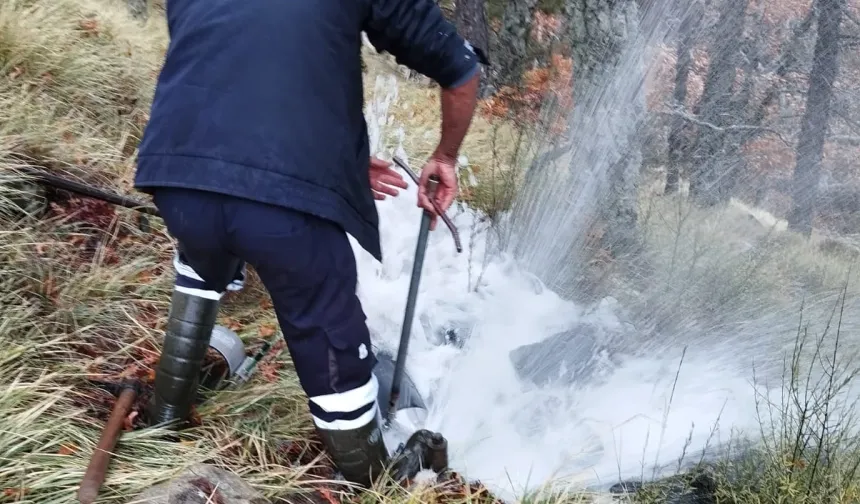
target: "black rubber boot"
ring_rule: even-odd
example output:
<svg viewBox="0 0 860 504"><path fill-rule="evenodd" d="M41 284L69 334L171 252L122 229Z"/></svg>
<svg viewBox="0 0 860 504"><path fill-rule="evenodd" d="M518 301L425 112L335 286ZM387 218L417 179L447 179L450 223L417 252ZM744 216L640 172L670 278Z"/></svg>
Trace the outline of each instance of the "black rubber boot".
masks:
<svg viewBox="0 0 860 504"><path fill-rule="evenodd" d="M202 365L209 346L211 336L217 317L220 302L183 293L175 290L172 297L170 311L162 353L157 368L151 409L148 415L149 425L156 425L177 420L181 422L187 420L196 397Z"/></svg>
<svg viewBox="0 0 860 504"><path fill-rule="evenodd" d="M388 459L388 453L385 446L378 416L368 424L354 430L328 430L317 427L317 431L336 467L342 474L346 480L369 488L378 477L384 472Z"/></svg>

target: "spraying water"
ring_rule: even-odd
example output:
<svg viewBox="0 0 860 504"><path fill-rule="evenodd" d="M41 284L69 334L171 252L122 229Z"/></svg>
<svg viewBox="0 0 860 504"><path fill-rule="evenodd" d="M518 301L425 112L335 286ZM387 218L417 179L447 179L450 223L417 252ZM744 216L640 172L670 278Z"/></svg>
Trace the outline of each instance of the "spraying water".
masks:
<svg viewBox="0 0 860 504"><path fill-rule="evenodd" d="M695 376L681 376L674 394L672 413L664 422L682 349L664 358L638 359L619 367L604 384L591 388L557 386L544 389L521 381L511 364L509 353L525 344L537 343L580 322L616 330L625 328L611 299L587 310L559 297L509 259L494 260L487 267L478 293L467 289L468 269L480 270L480 249L472 261L453 254L449 236L437 231L431 237L417 310L427 328L416 322L407 367L421 394L432 401L427 427L444 433L449 441L453 466L503 494L520 495L523 491L551 480L574 477L584 485L607 483L641 475L643 465L670 463L683 451L692 425L699 426L692 441L698 448L705 445L717 420L752 427L754 405L747 380L725 373L721 359L691 352L685 357ZM386 259L381 266L359 251L360 295L378 346L395 353L404 306L419 211L414 205L416 190L411 189L397 199L380 204ZM465 348L438 344L439 330L452 323L473 328ZM477 216L466 209L452 218L459 227L466 229Z"/></svg>
<svg viewBox="0 0 860 504"><path fill-rule="evenodd" d="M671 239L649 255L653 268L665 263L667 274L646 286L627 286L586 305L570 300L585 264L586 234L619 182L611 175L619 163L638 163L634 153L644 90L642 69L653 47L668 35L659 10L648 13L616 65L599 76L602 86L579 98L570 120L573 148L556 162L530 172L511 212L494 229L474 210L459 205L448 213L468 244L463 254L455 254L448 231L442 226L430 236L407 369L431 409L425 425L447 436L453 468L483 482L503 497L519 496L549 482L604 488L620 480L653 477L680 469L682 456L698 461L741 433L754 436L759 430L761 398L777 391L785 357L797 332L798 300L805 298L806 317L826 325L835 300L831 292L816 296L801 289L780 305L747 285L724 297L712 284L715 277L735 277L755 283L766 263L749 244L724 241L718 231L732 225L731 212L700 219L692 228L680 216L667 225ZM359 269L359 293L377 346L389 352L396 352L421 210L416 207L416 188L412 186L398 197L378 203L384 260L380 265L354 243ZM395 80L378 79L375 98L367 112L372 151L378 152L382 137L391 130L387 109L398 98ZM673 199L660 218L692 214L682 201ZM699 250L704 235L719 243L707 255ZM692 307L698 303L719 313L707 316ZM842 331L856 331L858 324L845 319ZM661 233L655 230L648 239L658 242ZM409 158L402 150L389 153ZM705 291L711 298L695 298Z"/></svg>

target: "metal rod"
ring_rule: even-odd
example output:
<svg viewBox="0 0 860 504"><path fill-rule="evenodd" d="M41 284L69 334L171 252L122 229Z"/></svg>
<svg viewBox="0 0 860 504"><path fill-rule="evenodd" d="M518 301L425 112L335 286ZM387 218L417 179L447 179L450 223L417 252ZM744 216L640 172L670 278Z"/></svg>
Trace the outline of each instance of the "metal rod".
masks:
<svg viewBox="0 0 860 504"><path fill-rule="evenodd" d="M413 322L418 292L428 240L430 223L432 214L425 209L422 214L411 278L397 356L396 360L389 401L388 417L385 425L390 425L396 414L396 405L400 395L400 387L403 377L405 362L408 351L412 322ZM429 178L428 195L433 199L440 179L433 175Z"/></svg>
<svg viewBox="0 0 860 504"><path fill-rule="evenodd" d="M81 504L91 504L96 500L99 490L105 479L111 456L122 430L124 421L133 405L138 393L136 383L123 384L123 389L118 398L103 431L87 468L78 492L78 499Z"/></svg>
<svg viewBox="0 0 860 504"><path fill-rule="evenodd" d="M458 254L462 252L462 246L459 234L457 228L446 214L442 212L434 198L431 197L430 200L433 205L436 212L449 229L453 237ZM406 172L416 185L421 185L418 176L407 166L405 162L398 157L394 156L393 160L398 166Z"/></svg>
<svg viewBox="0 0 860 504"><path fill-rule="evenodd" d="M253 373L255 372L260 361L268 354L270 349L276 345L279 339L283 337L281 333L277 332L269 341L265 341L259 350L252 356L246 358L236 373L235 385L239 385L248 381Z"/></svg>
<svg viewBox="0 0 860 504"><path fill-rule="evenodd" d="M160 216L158 210L154 207L128 197L89 186L85 184L70 180L48 173L43 170L32 168L24 168L23 172L40 180L44 183L55 188L75 193L91 198L97 199L153 216Z"/></svg>

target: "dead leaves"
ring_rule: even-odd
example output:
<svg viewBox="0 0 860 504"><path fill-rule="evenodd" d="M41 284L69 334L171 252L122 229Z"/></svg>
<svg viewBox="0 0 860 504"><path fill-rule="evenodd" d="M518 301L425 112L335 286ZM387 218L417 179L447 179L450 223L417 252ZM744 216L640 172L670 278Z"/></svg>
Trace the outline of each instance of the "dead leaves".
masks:
<svg viewBox="0 0 860 504"><path fill-rule="evenodd" d="M481 108L484 115L493 118L506 118L522 124L533 124L539 120L541 107L548 98L556 101L559 108L565 110L572 106L573 100L572 90L573 66L572 59L554 53L548 66L529 70L523 76L523 84L518 87L504 87L495 95L481 103ZM566 123L560 118L551 126L554 132L562 132Z"/></svg>
<svg viewBox="0 0 860 504"><path fill-rule="evenodd" d="M530 32L530 35L534 41L543 44L558 36L562 27L562 17L555 15L546 13L539 10L534 13L534 17Z"/></svg>
<svg viewBox="0 0 860 504"><path fill-rule="evenodd" d="M138 284L151 284L155 282L158 278L158 274L155 270L151 269L145 269L140 271L135 274L134 279Z"/></svg>
<svg viewBox="0 0 860 504"><path fill-rule="evenodd" d="M48 253L48 249L49 245L48 243L37 243L34 247L36 251L36 254L41 257L45 257Z"/></svg>
<svg viewBox="0 0 860 504"><path fill-rule="evenodd" d="M440 481L439 485L434 487L433 501L441 504L446 503L471 502L486 504L503 504L503 502L492 494L482 483L475 481L470 482L456 472L449 472L444 480Z"/></svg>
<svg viewBox="0 0 860 504"><path fill-rule="evenodd" d="M202 477L190 481L189 483L200 491L207 499L207 503L216 504L226 504L223 496L219 491L216 485L207 479Z"/></svg>
<svg viewBox="0 0 860 504"><path fill-rule="evenodd" d="M280 371L283 367L283 362L279 361L278 357L286 346L286 343L282 338L274 344L268 356L258 364L257 370L261 378L267 382L272 383L277 382L280 377Z"/></svg>
<svg viewBox="0 0 860 504"><path fill-rule="evenodd" d="M86 38L93 37L98 37L101 32L99 21L93 17L80 20L78 24L78 30L81 32L81 36Z"/></svg>
<svg viewBox="0 0 860 504"><path fill-rule="evenodd" d="M136 364L133 364L123 369L119 376L120 380L127 380L137 378L144 376L147 372L147 370Z"/></svg>
<svg viewBox="0 0 860 504"><path fill-rule="evenodd" d="M30 490L26 488L7 488L3 490L2 495L10 499L14 502L22 499Z"/></svg>
<svg viewBox="0 0 860 504"><path fill-rule="evenodd" d="M193 405L189 417L188 423L193 427L198 427L203 424L203 420L201 416L197 410L196 405Z"/></svg>
<svg viewBox="0 0 860 504"><path fill-rule="evenodd" d="M337 498L335 496L332 491L326 488L322 487L317 489L319 496L326 502L330 504L340 504L341 501Z"/></svg>
<svg viewBox="0 0 860 504"><path fill-rule="evenodd" d="M59 293L60 291L55 278L51 272L49 272L46 278L42 281L43 293L44 297L49 300L56 306L59 302Z"/></svg>
<svg viewBox="0 0 860 504"><path fill-rule="evenodd" d="M26 67L22 65L17 65L12 67L12 70L6 75L11 80L17 80L22 77L28 73ZM54 80L54 76L52 72L48 71L43 71L39 77L43 84L51 84Z"/></svg>
<svg viewBox="0 0 860 504"><path fill-rule="evenodd" d="M276 326L273 324L263 324L258 328L258 332L261 337L266 339L271 338L275 334L276 330Z"/></svg>
<svg viewBox="0 0 860 504"><path fill-rule="evenodd" d="M800 15L808 13L812 6L812 0L754 0L750 6L750 10L760 12L765 22L774 25L798 19Z"/></svg>
<svg viewBox="0 0 860 504"><path fill-rule="evenodd" d="M130 380L146 384L152 384L155 380L155 370L158 360L158 356L148 356L143 360L127 365L114 380L118 382Z"/></svg>
<svg viewBox="0 0 860 504"><path fill-rule="evenodd" d="M222 324L223 326L232 331L237 332L241 330L245 326L242 322L233 318L227 317L229 318L225 318Z"/></svg>
<svg viewBox="0 0 860 504"><path fill-rule="evenodd" d="M261 362L258 366L258 371L261 378L267 382L272 383L277 382L279 378L279 368L281 367L280 363L273 361L267 361L265 362Z"/></svg>
<svg viewBox="0 0 860 504"><path fill-rule="evenodd" d="M70 197L64 204L51 203L51 208L55 216L89 224L100 230L106 231L110 229L117 219L116 208L113 204L106 202L89 198ZM80 160L82 164L86 164L86 160Z"/></svg>
<svg viewBox="0 0 860 504"><path fill-rule="evenodd" d="M76 445L70 444L62 444L58 452L59 455L67 456L75 453L80 449Z"/></svg>
<svg viewBox="0 0 860 504"><path fill-rule="evenodd" d="M24 88L29 92L36 90L43 86L47 86L54 83L54 74L50 71L44 71L34 78L27 78L31 73L25 65L17 65L12 67L12 70L6 75L10 81L20 81L23 88Z"/></svg>

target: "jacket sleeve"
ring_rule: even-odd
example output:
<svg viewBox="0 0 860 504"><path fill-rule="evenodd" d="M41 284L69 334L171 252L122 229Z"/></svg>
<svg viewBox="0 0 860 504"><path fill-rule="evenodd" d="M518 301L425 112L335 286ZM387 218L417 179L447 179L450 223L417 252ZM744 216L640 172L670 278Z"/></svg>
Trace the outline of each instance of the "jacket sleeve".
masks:
<svg viewBox="0 0 860 504"><path fill-rule="evenodd" d="M442 88L455 88L469 80L478 70L478 58L471 45L458 34L455 27L445 19L442 12L433 0L369 0L370 4L369 15L365 22L364 29L370 41L379 52L388 52L395 56L397 62L410 68L437 82Z"/></svg>

